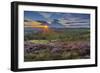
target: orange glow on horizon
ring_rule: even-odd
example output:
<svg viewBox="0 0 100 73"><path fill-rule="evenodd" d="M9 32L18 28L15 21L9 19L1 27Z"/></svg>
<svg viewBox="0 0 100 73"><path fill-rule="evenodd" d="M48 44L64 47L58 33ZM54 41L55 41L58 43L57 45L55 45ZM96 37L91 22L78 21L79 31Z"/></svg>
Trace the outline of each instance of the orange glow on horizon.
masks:
<svg viewBox="0 0 100 73"><path fill-rule="evenodd" d="M46 25L43 27L46 29L49 27Z"/></svg>
<svg viewBox="0 0 100 73"><path fill-rule="evenodd" d="M48 28L48 26L46 24L45 26L41 25L42 26L25 26L23 27L28 27L39 28Z"/></svg>
<svg viewBox="0 0 100 73"><path fill-rule="evenodd" d="M35 28L48 29L48 25L42 25L42 23L34 21L32 22L28 22L24 24L24 27L30 27Z"/></svg>

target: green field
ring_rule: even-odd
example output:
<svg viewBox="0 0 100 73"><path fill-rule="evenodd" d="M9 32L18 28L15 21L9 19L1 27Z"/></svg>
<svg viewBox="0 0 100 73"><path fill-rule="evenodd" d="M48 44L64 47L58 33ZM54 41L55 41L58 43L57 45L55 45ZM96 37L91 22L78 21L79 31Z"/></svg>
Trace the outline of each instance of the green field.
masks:
<svg viewBox="0 0 100 73"><path fill-rule="evenodd" d="M84 41L89 40L91 39L89 39L90 37L90 29L88 28L76 28L78 29L74 28L70 28L72 29L69 28L68 29L64 29L61 31L57 31L51 32L53 31L49 32L45 33L46 34L42 33L34 33L34 31L31 33L25 34L24 39L25 37L25 41L29 40L27 41L32 40L62 40L71 41L75 41L80 40L78 41L84 40L82 41L86 40Z"/></svg>

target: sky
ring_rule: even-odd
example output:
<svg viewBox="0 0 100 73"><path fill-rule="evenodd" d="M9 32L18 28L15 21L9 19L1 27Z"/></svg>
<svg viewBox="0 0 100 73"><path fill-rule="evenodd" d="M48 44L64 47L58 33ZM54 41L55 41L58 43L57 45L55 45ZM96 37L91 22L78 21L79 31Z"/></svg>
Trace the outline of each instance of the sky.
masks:
<svg viewBox="0 0 100 73"><path fill-rule="evenodd" d="M59 27L74 28L90 28L90 14L76 13L68 13L54 12L47 12L33 11L24 11L24 20L37 21L44 21L48 23L48 26L53 27Z"/></svg>

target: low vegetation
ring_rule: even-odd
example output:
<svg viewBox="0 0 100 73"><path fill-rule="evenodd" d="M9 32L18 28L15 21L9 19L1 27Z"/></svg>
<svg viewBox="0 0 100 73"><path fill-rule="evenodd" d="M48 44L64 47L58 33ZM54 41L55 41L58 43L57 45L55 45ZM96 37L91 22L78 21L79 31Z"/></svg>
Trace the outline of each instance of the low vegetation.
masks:
<svg viewBox="0 0 100 73"><path fill-rule="evenodd" d="M24 61L40 61L55 60L62 60L77 59L85 59L90 58L90 32L88 28L84 29L86 28L82 29L75 29L77 28L73 29L74 28L70 29L66 29L58 30L57 28L57 32L55 29L55 32L39 33L34 33L34 31L30 33L25 34L24 49Z"/></svg>

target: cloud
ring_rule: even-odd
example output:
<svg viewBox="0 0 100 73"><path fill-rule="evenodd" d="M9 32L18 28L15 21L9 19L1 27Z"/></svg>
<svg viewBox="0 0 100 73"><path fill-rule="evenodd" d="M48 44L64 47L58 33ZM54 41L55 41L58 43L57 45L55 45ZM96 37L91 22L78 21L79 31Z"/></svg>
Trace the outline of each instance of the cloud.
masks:
<svg viewBox="0 0 100 73"><path fill-rule="evenodd" d="M43 12L38 13L41 15L46 19L47 23L51 24L53 20L50 18L52 15L51 13Z"/></svg>
<svg viewBox="0 0 100 73"><path fill-rule="evenodd" d="M65 26L66 27L78 27L82 28L80 27L84 28L82 27L87 28L85 27L89 28L90 26L90 19L86 19L78 17L72 17L74 18L70 17L69 19L63 19L59 20L59 23Z"/></svg>

